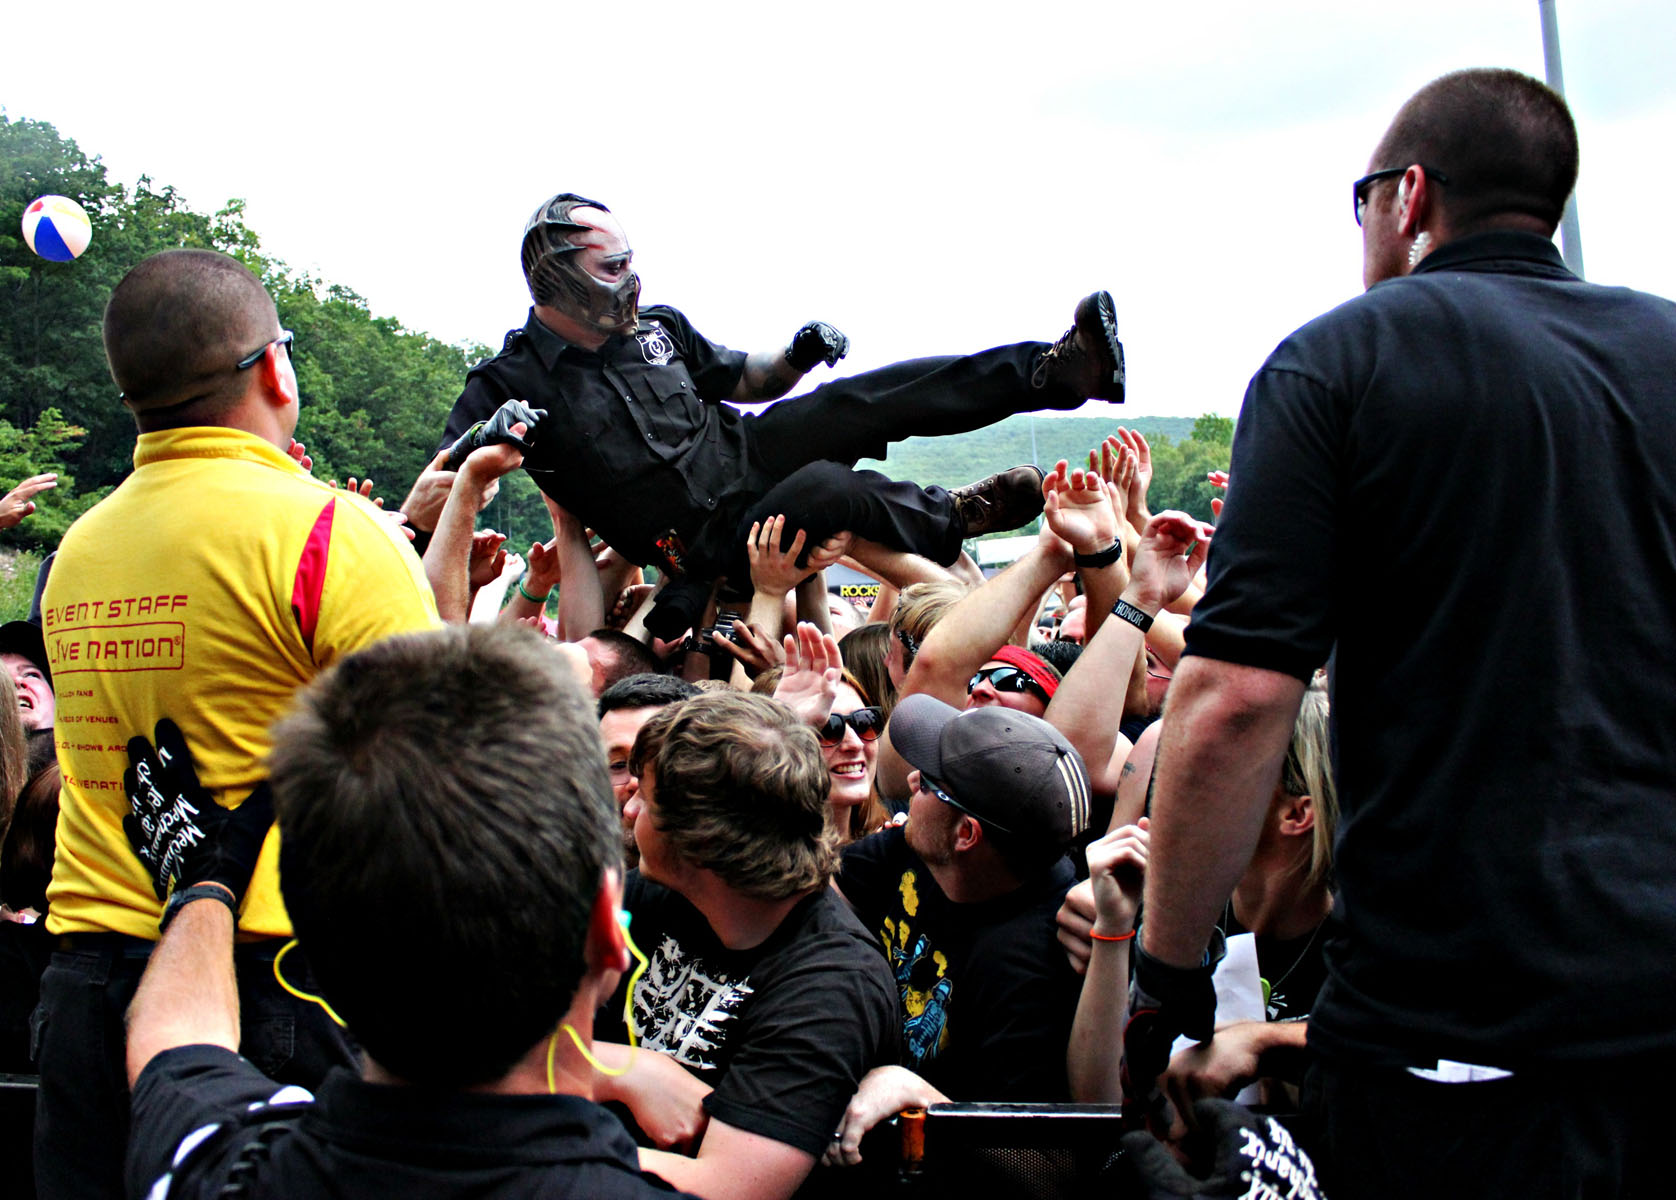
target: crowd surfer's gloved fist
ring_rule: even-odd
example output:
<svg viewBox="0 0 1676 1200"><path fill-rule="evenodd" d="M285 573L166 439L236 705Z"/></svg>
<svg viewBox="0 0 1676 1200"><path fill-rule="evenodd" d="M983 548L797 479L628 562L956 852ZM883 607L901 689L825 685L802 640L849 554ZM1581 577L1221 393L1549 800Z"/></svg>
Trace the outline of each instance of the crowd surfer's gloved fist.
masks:
<svg viewBox="0 0 1676 1200"><path fill-rule="evenodd" d="M1203 1179L1191 1174L1160 1142L1142 1130L1123 1136L1123 1164L1138 1186L1131 1194L1151 1200L1185 1200L1191 1198L1285 1197L1289 1200L1325 1200L1312 1161L1277 1120L1258 1116L1229 1100L1200 1098L1194 1105L1195 1126L1200 1132L1187 1140L1194 1164L1208 1161L1208 1172Z"/></svg>
<svg viewBox="0 0 1676 1200"><path fill-rule="evenodd" d="M1206 1042L1213 1036L1217 998L1212 977L1227 949L1221 930L1214 930L1202 965L1192 968L1177 968L1152 957L1135 938L1135 959L1124 1038L1121 1078L1126 1105L1140 1105L1150 1114L1159 1096L1157 1080L1169 1064L1172 1046L1179 1035Z"/></svg>
<svg viewBox="0 0 1676 1200"><path fill-rule="evenodd" d="M833 327L821 321L811 321L802 327L794 336L785 353L787 363L801 373L805 373L821 362L832 367L846 355L849 347L849 338Z"/></svg>
<svg viewBox="0 0 1676 1200"><path fill-rule="evenodd" d="M273 807L268 782L261 783L236 810L220 806L198 780L182 733L172 720L166 718L156 723L155 744L138 735L128 741L129 766L123 777L130 810L122 825L136 854L152 876L155 893L160 900L175 889L194 891L199 884L216 884L230 892L233 910L249 885L266 833L273 823ZM163 917L165 926L176 907L172 902Z"/></svg>
<svg viewBox="0 0 1676 1200"><path fill-rule="evenodd" d="M443 466L444 470L458 470L473 451L492 444L509 444L527 453L534 445L539 424L548 415L546 410L532 409L521 400L511 399L503 403L488 420L474 424L453 445ZM521 422L528 428L522 436L512 433L512 426Z"/></svg>

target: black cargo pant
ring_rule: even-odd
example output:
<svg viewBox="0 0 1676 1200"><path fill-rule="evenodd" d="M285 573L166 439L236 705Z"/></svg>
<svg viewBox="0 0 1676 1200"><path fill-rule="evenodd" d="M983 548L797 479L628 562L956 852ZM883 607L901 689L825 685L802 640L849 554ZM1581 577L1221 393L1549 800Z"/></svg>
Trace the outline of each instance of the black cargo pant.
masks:
<svg viewBox="0 0 1676 1200"><path fill-rule="evenodd" d="M715 574L726 574L742 591L750 589L743 537L753 522L785 514L786 537L803 528L810 546L840 530L947 565L957 558L965 530L947 490L891 480L881 473L851 469L862 458L884 459L890 442L916 436L942 436L982 428L1017 412L1080 406L1084 399L1062 389L1032 387L1031 375L1048 345L1029 341L962 356L910 360L833 381L748 418L755 499L742 508L717 513L695 540L691 577L666 587L647 625L661 637L673 636L697 621Z"/></svg>

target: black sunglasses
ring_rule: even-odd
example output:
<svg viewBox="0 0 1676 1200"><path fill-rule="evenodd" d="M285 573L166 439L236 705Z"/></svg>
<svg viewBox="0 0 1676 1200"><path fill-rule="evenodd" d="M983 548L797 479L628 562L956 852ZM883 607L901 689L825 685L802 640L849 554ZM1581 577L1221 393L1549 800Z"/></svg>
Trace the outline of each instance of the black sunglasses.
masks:
<svg viewBox="0 0 1676 1200"><path fill-rule="evenodd" d="M940 801L1002 833L1012 833L1010 829L991 818L980 816L958 802L941 786L930 779L921 771L919 785L921 790L930 794Z"/></svg>
<svg viewBox="0 0 1676 1200"><path fill-rule="evenodd" d="M864 742L877 741L884 725L882 708L874 706L860 708L848 714L831 713L817 730L817 735L822 745L830 748L839 745L844 739L846 726L853 729Z"/></svg>
<svg viewBox="0 0 1676 1200"><path fill-rule="evenodd" d="M265 343L256 350L239 361L235 366L236 370L245 370L255 365L263 356L268 347L272 345L280 345L288 348L293 344L295 335L292 331L283 330L279 336Z"/></svg>
<svg viewBox="0 0 1676 1200"><path fill-rule="evenodd" d="M1018 667L1004 665L980 670L971 677L968 686L968 695L972 693L980 683L987 680L997 692L1021 693L1029 690L1046 703L1050 698L1040 684Z"/></svg>
<svg viewBox="0 0 1676 1200"><path fill-rule="evenodd" d="M1368 174L1354 181L1353 185L1353 208L1356 224L1360 227L1363 223L1367 201L1367 193L1373 184L1384 179L1400 177L1407 172L1407 166L1382 169ZM1449 183L1448 177L1435 169L1421 164L1420 168L1425 174L1428 181L1441 184Z"/></svg>
<svg viewBox="0 0 1676 1200"><path fill-rule="evenodd" d="M917 640L903 628L899 627L894 631L903 648L903 666L905 670L911 666L918 649Z"/></svg>

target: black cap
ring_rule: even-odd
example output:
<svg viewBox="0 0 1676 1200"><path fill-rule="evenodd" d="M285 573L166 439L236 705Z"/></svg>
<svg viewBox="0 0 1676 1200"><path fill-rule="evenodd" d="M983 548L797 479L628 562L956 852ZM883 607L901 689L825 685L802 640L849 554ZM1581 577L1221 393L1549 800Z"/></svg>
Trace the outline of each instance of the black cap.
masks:
<svg viewBox="0 0 1676 1200"><path fill-rule="evenodd" d="M1089 819L1089 782L1081 757L1059 731L1040 718L1005 707L989 706L961 711L921 693L902 699L889 721L892 745L907 762L947 792L972 816L1022 838L1064 846L1086 829Z"/></svg>
<svg viewBox="0 0 1676 1200"><path fill-rule="evenodd" d="M23 656L39 668L51 684L51 670L47 659L41 627L26 620L14 620L0 625L0 653L13 653Z"/></svg>

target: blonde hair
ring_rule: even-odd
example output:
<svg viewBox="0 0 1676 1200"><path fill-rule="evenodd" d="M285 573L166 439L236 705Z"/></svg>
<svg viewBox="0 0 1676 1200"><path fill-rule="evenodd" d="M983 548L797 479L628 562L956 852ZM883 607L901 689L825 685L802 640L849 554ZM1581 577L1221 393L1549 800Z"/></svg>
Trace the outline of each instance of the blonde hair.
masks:
<svg viewBox="0 0 1676 1200"><path fill-rule="evenodd" d="M916 642L922 642L941 617L971 590L967 585L951 579L916 583L903 590L898 603L890 618L890 626L892 637L900 630L904 631Z"/></svg>
<svg viewBox="0 0 1676 1200"><path fill-rule="evenodd" d="M1305 691L1282 770L1281 787L1289 795L1310 797L1315 811L1308 879L1311 884L1331 883L1333 848L1339 814L1336 782L1331 762L1329 725L1330 709L1325 683L1317 679Z"/></svg>

